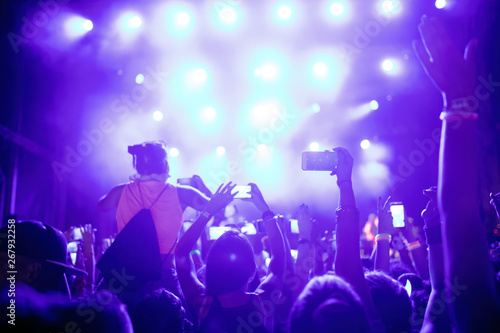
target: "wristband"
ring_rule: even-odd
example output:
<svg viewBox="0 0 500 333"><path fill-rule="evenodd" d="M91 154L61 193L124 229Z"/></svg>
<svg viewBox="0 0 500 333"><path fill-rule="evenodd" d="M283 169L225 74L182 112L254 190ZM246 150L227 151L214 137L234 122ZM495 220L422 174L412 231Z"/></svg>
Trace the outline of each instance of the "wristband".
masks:
<svg viewBox="0 0 500 333"><path fill-rule="evenodd" d="M442 225L436 225L438 226L434 226L430 227L424 226L424 230L426 238L426 241L428 245L435 245L440 244L442 243L441 226Z"/></svg>
<svg viewBox="0 0 500 333"><path fill-rule="evenodd" d="M336 213L337 222L339 221L337 220L349 218L352 219L359 219L359 211L354 207L337 207L335 215Z"/></svg>
<svg viewBox="0 0 500 333"><path fill-rule="evenodd" d="M414 241L416 242L409 243L407 246L407 250L410 251L411 251L420 247L421 247L421 245L419 241Z"/></svg>
<svg viewBox="0 0 500 333"><path fill-rule="evenodd" d="M200 251L196 249L194 251L193 249L190 253L190 255L197 254L201 255Z"/></svg>
<svg viewBox="0 0 500 333"><path fill-rule="evenodd" d="M266 220L267 219L272 218L276 215L270 210L263 212L262 216L262 220Z"/></svg>
<svg viewBox="0 0 500 333"><path fill-rule="evenodd" d="M298 244L301 245L305 244L309 244L311 243L310 240L303 238L299 240Z"/></svg>
<svg viewBox="0 0 500 333"><path fill-rule="evenodd" d="M204 211L200 214L203 216L208 219L209 219L211 218L213 214L210 213L206 211Z"/></svg>
<svg viewBox="0 0 500 333"><path fill-rule="evenodd" d="M381 240L386 240L390 243L392 239L392 236L390 234L386 233L380 233L375 236L375 241L376 243Z"/></svg>
<svg viewBox="0 0 500 333"><path fill-rule="evenodd" d="M442 111L440 115L440 119L443 120L465 119L469 119L474 120L478 119L478 114L474 112L458 111Z"/></svg>

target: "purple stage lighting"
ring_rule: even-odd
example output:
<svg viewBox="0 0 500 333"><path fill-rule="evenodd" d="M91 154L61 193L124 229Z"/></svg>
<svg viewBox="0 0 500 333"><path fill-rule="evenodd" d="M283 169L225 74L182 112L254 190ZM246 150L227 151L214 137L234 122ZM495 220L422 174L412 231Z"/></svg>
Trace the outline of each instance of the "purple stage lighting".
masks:
<svg viewBox="0 0 500 333"><path fill-rule="evenodd" d="M135 82L138 84L142 84L144 82L144 78L145 79L143 74L138 74L135 79Z"/></svg>
<svg viewBox="0 0 500 333"><path fill-rule="evenodd" d="M345 6L343 2L335 1L337 2L332 3L330 7L330 13L335 17L340 17L344 15L345 13Z"/></svg>
<svg viewBox="0 0 500 333"><path fill-rule="evenodd" d="M216 154L219 156L221 156L225 154L226 150L223 146L220 146L216 148Z"/></svg>
<svg viewBox="0 0 500 333"><path fill-rule="evenodd" d="M175 19L176 23L177 26L182 27L189 25L190 21L191 23L191 18L189 14L186 12L181 12L177 14Z"/></svg>
<svg viewBox="0 0 500 333"><path fill-rule="evenodd" d="M370 104L370 108L373 110L377 110L379 107L379 103L375 100L371 100L369 104Z"/></svg>
<svg viewBox="0 0 500 333"><path fill-rule="evenodd" d="M81 36L93 29L93 25L92 21L79 16L72 16L65 22L64 27L65 32L68 37L72 38L76 38Z"/></svg>
<svg viewBox="0 0 500 333"><path fill-rule="evenodd" d="M371 144L371 142L369 140L365 139L361 141L360 146L361 148L365 150L369 148L370 148Z"/></svg>
<svg viewBox="0 0 500 333"><path fill-rule="evenodd" d="M320 147L319 143L317 142L312 142L311 144L310 142L309 149L312 151L319 151Z"/></svg>
<svg viewBox="0 0 500 333"><path fill-rule="evenodd" d="M161 121L163 118L163 113L160 111L155 111L153 114L153 119L156 121Z"/></svg>
<svg viewBox="0 0 500 333"><path fill-rule="evenodd" d="M179 155L179 150L176 148L171 148L169 151L169 156L172 157L178 157Z"/></svg>
<svg viewBox="0 0 500 333"><path fill-rule="evenodd" d="M292 9L287 5L283 5L278 8L278 18L282 20L288 20L292 15Z"/></svg>
<svg viewBox="0 0 500 333"><path fill-rule="evenodd" d="M445 8L447 3L446 0L436 0L435 3L436 8L441 9Z"/></svg>

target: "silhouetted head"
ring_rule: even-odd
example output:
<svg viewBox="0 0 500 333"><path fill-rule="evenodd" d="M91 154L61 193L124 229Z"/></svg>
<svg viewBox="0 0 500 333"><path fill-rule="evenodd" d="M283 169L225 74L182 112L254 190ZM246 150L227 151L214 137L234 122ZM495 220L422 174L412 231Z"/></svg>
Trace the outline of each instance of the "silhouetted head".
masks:
<svg viewBox="0 0 500 333"><path fill-rule="evenodd" d="M169 174L169 165L167 159L167 153L163 144L157 141L151 141L128 147L128 151L133 157L133 165L139 175L160 174Z"/></svg>
<svg viewBox="0 0 500 333"><path fill-rule="evenodd" d="M206 265L206 293L210 295L219 295L235 291L245 286L254 275L256 268L253 250L248 240L244 235L234 231L228 231L215 241L210 250L207 256Z"/></svg>
<svg viewBox="0 0 500 333"><path fill-rule="evenodd" d="M295 302L291 311L290 318L290 333L297 333L305 332L310 333L325 333L329 332L362 333L369 332L369 325L365 310L360 298L349 284L339 277L332 275L323 275L312 279L307 285Z"/></svg>
<svg viewBox="0 0 500 333"><path fill-rule="evenodd" d="M66 264L67 254L67 242L65 237L61 231L47 224L33 220L27 220L14 223L10 223L6 226L0 229L0 286L7 282L5 274L10 270L8 266L10 255L8 250L12 244L10 240L15 239L15 262L17 270L16 281L25 283L40 291L59 291L61 287L67 288L64 274L83 276L88 275L84 271L74 268L72 265Z"/></svg>
<svg viewBox="0 0 500 333"><path fill-rule="evenodd" d="M371 295L378 313L386 327L388 333L395 332L409 332L412 324L412 307L410 299L407 292L401 284L389 276L381 272L371 272L364 275L370 290Z"/></svg>
<svg viewBox="0 0 500 333"><path fill-rule="evenodd" d="M134 328L134 332L139 333L146 332L150 333L177 332L185 332L192 328L192 324L186 318L186 313L179 298L169 291L163 288L161 288L150 293L138 304L132 316Z"/></svg>
<svg viewBox="0 0 500 333"><path fill-rule="evenodd" d="M111 332L122 333L133 333L133 327L125 305L118 300L117 296L108 291L100 291L90 296L72 302L62 299L56 294L41 293L22 283L16 283L15 308L13 315L0 322L0 331L5 332L82 332L105 333ZM0 300L0 307L5 308L10 305L10 300L6 297L8 292L2 293ZM15 327L7 322L15 317Z"/></svg>

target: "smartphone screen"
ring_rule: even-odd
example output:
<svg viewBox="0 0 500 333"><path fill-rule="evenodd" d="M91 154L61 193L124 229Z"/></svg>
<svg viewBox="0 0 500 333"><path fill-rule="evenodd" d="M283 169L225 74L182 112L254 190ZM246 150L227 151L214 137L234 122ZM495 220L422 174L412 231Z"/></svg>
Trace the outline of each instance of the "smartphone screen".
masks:
<svg viewBox="0 0 500 333"><path fill-rule="evenodd" d="M296 219L291 219L289 220L290 226L290 232L294 234L298 234L299 232L298 224L298 220Z"/></svg>
<svg viewBox="0 0 500 333"><path fill-rule="evenodd" d="M69 242L67 245L67 251L70 255L71 261L74 266L76 262L77 253L78 249L78 242Z"/></svg>
<svg viewBox="0 0 500 333"><path fill-rule="evenodd" d="M391 203L390 207L390 211L392 216L393 222L393 227L397 228L401 228L405 227L405 218L404 205L401 203Z"/></svg>
<svg viewBox="0 0 500 333"><path fill-rule="evenodd" d="M302 170L311 171L334 171L337 166L338 162L338 156L336 152L332 151L306 151L302 153Z"/></svg>
<svg viewBox="0 0 500 333"><path fill-rule="evenodd" d="M251 198L251 193L250 195L251 187L252 186L237 186L233 189L233 193L237 192L236 196L234 198L236 199Z"/></svg>
<svg viewBox="0 0 500 333"><path fill-rule="evenodd" d="M82 239L82 235L81 230L80 228L74 228L72 232L72 234L71 239L74 240L80 240Z"/></svg>
<svg viewBox="0 0 500 333"><path fill-rule="evenodd" d="M209 239L212 240L217 240L221 235L230 230L231 230L231 227L209 227Z"/></svg>

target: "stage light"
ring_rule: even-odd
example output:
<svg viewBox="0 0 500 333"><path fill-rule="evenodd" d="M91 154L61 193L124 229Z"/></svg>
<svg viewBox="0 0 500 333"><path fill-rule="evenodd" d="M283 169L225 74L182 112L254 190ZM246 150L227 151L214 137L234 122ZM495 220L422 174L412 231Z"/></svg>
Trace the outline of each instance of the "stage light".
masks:
<svg viewBox="0 0 500 333"><path fill-rule="evenodd" d="M224 155L226 151L224 147L222 146L220 146L216 148L216 154L220 156Z"/></svg>
<svg viewBox="0 0 500 333"><path fill-rule="evenodd" d="M169 151L169 156L171 157L175 157L179 156L179 150L176 148L171 148Z"/></svg>
<svg viewBox="0 0 500 333"><path fill-rule="evenodd" d="M379 107L379 103L375 100L371 100L369 104L370 104L370 108L373 110L377 110Z"/></svg>
<svg viewBox="0 0 500 333"><path fill-rule="evenodd" d="M201 88L206 83L208 76L207 72L204 68L198 67L193 67L187 71L185 78L186 78L186 82L189 88L194 89Z"/></svg>
<svg viewBox="0 0 500 333"><path fill-rule="evenodd" d="M326 64L322 62L318 62L313 66L313 70L315 77L319 78L323 78L327 76L328 72L328 68Z"/></svg>
<svg viewBox="0 0 500 333"><path fill-rule="evenodd" d="M194 74L194 79L198 82L204 82L206 80L207 76L207 72L203 69L196 69L193 74Z"/></svg>
<svg viewBox="0 0 500 333"><path fill-rule="evenodd" d="M259 152L264 153L268 151L268 146L265 144L259 144L257 147L257 149Z"/></svg>
<svg viewBox="0 0 500 333"><path fill-rule="evenodd" d="M93 29L93 23L89 20L79 16L73 16L67 19L64 25L64 29L67 36L71 38L76 38L81 36Z"/></svg>
<svg viewBox="0 0 500 333"><path fill-rule="evenodd" d="M319 151L320 147L319 143L317 142L312 142L311 144L310 142L309 149L312 151Z"/></svg>
<svg viewBox="0 0 500 333"><path fill-rule="evenodd" d="M445 8L446 4L447 4L446 0L436 0L435 3L436 8L441 9Z"/></svg>
<svg viewBox="0 0 500 333"><path fill-rule="evenodd" d="M320 105L316 103L315 102L312 106L312 110L315 114L316 113L320 112Z"/></svg>
<svg viewBox="0 0 500 333"><path fill-rule="evenodd" d="M85 19L82 25L83 29L88 32L89 30L90 32L93 28L93 22L90 20L86 19L86 21Z"/></svg>
<svg viewBox="0 0 500 333"><path fill-rule="evenodd" d="M153 119L156 121L161 121L163 118L163 113L160 111L154 111L153 114Z"/></svg>
<svg viewBox="0 0 500 333"><path fill-rule="evenodd" d="M238 14L235 8L231 7L232 6L225 5L224 7L219 10L218 14L219 18L222 23L227 25L231 25L235 23L238 17Z"/></svg>
<svg viewBox="0 0 500 333"><path fill-rule="evenodd" d="M182 11L177 14L175 18L176 25L182 27L189 25L189 24L191 21L191 16L186 12Z"/></svg>
<svg viewBox="0 0 500 333"><path fill-rule="evenodd" d="M390 13L394 12L396 8L396 5L395 1L391 0L386 0L382 2L381 7L382 11L387 12L385 13Z"/></svg>
<svg viewBox="0 0 500 333"><path fill-rule="evenodd" d="M279 72L279 70L276 64L272 63L267 63L254 70L255 77L256 76L266 81L271 81L275 80L278 76Z"/></svg>
<svg viewBox="0 0 500 333"><path fill-rule="evenodd" d="M330 13L335 17L340 17L344 15L345 13L345 4L342 2L338 2L339 1L332 3L332 5L330 7Z"/></svg>
<svg viewBox="0 0 500 333"><path fill-rule="evenodd" d="M123 22L123 26L124 30L129 31L133 31L138 29L142 24L142 18L137 15L126 15Z"/></svg>
<svg viewBox="0 0 500 333"><path fill-rule="evenodd" d="M395 66L394 62L392 60L388 59L387 59L382 62L382 69L387 72L390 72L394 70Z"/></svg>
<svg viewBox="0 0 500 333"><path fill-rule="evenodd" d="M291 18L292 14L292 9L287 5L283 5L279 7L277 13L278 18L282 20L287 20Z"/></svg>
<svg viewBox="0 0 500 333"><path fill-rule="evenodd" d="M365 150L369 148L371 144L371 142L369 140L365 139L361 141L360 146L361 148Z"/></svg>
<svg viewBox="0 0 500 333"><path fill-rule="evenodd" d="M208 121L215 119L217 115L215 108L211 107L206 107L203 111L203 118L206 120L210 120Z"/></svg>
<svg viewBox="0 0 500 333"><path fill-rule="evenodd" d="M144 78L145 79L143 74L138 74L135 79L135 82L138 84L142 84L144 82Z"/></svg>

